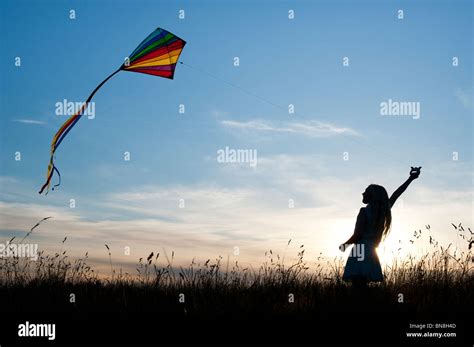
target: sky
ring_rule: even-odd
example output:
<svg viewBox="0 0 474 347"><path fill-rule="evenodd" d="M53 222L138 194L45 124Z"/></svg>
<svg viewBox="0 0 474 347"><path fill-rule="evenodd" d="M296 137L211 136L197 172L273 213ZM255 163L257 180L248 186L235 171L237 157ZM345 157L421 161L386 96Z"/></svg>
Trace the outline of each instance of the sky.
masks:
<svg viewBox="0 0 474 347"><path fill-rule="evenodd" d="M443 243L461 244L450 223L472 226L472 121L473 111L472 46L472 3L468 1L330 1L208 1L1 1L0 82L0 241L23 236L41 217L52 216L28 237L46 251L57 252L65 235L68 254L78 257L88 252L92 262L106 273L108 257L104 244L109 244L115 264L134 271L131 264L152 252L175 252L176 264L189 264L194 256L201 261L221 255L243 264L261 264L268 249L295 256L301 244L306 246L309 262L321 253L326 257L344 256L337 247L351 235L365 188L372 183L382 184L390 194L406 180L411 166L423 166L420 178L413 182L394 208L392 232L378 251L382 261L388 263L401 244L405 252L421 253L424 247L409 244L414 231L430 225L432 234ZM52 136L68 116L56 114L57 102L84 102L95 86L121 65L135 47L158 26L187 41L173 80L129 72L117 73L95 96L95 118L83 117L59 147L55 161L62 178L61 186L46 196L37 194L44 181ZM218 161L218 153L227 148L257 152L256 165ZM412 102L420 107L419 115L381 115L381 102Z"/></svg>

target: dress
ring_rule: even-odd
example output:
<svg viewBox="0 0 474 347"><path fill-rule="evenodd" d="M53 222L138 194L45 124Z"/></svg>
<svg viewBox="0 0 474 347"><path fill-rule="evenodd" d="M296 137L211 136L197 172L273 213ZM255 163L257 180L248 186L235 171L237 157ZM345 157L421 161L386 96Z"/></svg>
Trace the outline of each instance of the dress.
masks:
<svg viewBox="0 0 474 347"><path fill-rule="evenodd" d="M352 248L346 264L343 276L343 280L349 280L359 278L367 281L378 282L383 281L383 275L379 259L375 249L377 246L377 233L373 227L373 210L369 203L363 210L365 211L367 219L367 223L361 239Z"/></svg>

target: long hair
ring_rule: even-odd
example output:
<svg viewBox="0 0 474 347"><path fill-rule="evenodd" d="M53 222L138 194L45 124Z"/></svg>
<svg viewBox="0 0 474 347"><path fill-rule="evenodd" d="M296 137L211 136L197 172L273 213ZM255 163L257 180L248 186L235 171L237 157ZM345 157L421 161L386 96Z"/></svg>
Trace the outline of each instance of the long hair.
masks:
<svg viewBox="0 0 474 347"><path fill-rule="evenodd" d="M391 221L392 221L390 205L389 204L389 198L386 189L382 186L374 184L370 184L367 189L370 196L370 200L369 202L373 208L374 214L374 227L377 233L379 242L387 236L391 227Z"/></svg>

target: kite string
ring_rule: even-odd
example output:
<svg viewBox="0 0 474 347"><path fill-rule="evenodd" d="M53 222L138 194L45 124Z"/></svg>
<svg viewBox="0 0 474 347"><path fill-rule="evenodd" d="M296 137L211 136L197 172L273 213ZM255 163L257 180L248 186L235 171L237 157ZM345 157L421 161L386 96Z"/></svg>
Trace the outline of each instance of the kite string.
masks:
<svg viewBox="0 0 474 347"><path fill-rule="evenodd" d="M189 68L205 74L230 86L241 91L242 92L246 94L256 98L270 105L282 110L286 112L288 109L280 105L276 104L269 100L258 95L239 86L220 77L206 70L192 66L188 64L181 61L179 61L179 63Z"/></svg>
<svg viewBox="0 0 474 347"><path fill-rule="evenodd" d="M245 89L210 72L201 68L196 67L186 63L179 61L180 64L198 72L205 74L238 90L248 95L256 98L268 104L285 112L285 113L289 111L286 107L276 104L273 102L250 91ZM360 141L352 136L348 138L353 141L366 146L375 151L379 151L379 147L373 146L366 142ZM314 120L306 116L300 112L294 112L294 114L312 122ZM396 161L400 158L396 158L390 154L384 153L384 155L390 157Z"/></svg>

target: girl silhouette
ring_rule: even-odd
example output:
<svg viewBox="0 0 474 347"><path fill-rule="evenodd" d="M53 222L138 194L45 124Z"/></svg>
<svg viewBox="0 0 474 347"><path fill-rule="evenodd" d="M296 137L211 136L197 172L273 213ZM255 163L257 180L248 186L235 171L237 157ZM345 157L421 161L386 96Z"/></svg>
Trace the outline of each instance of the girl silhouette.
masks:
<svg viewBox="0 0 474 347"><path fill-rule="evenodd" d="M421 167L411 167L409 178L388 198L388 194L384 187L374 184L369 185L363 194L363 203L367 204L366 208L361 208L358 215L353 235L345 242L339 247L343 252L350 244L354 245L348 258L343 276L343 280L352 281L354 285L364 285L368 282L379 282L383 280L383 276L379 260L376 252L376 248L379 244L387 235L391 226L391 209L397 199L406 189L413 180L417 179L420 174Z"/></svg>

